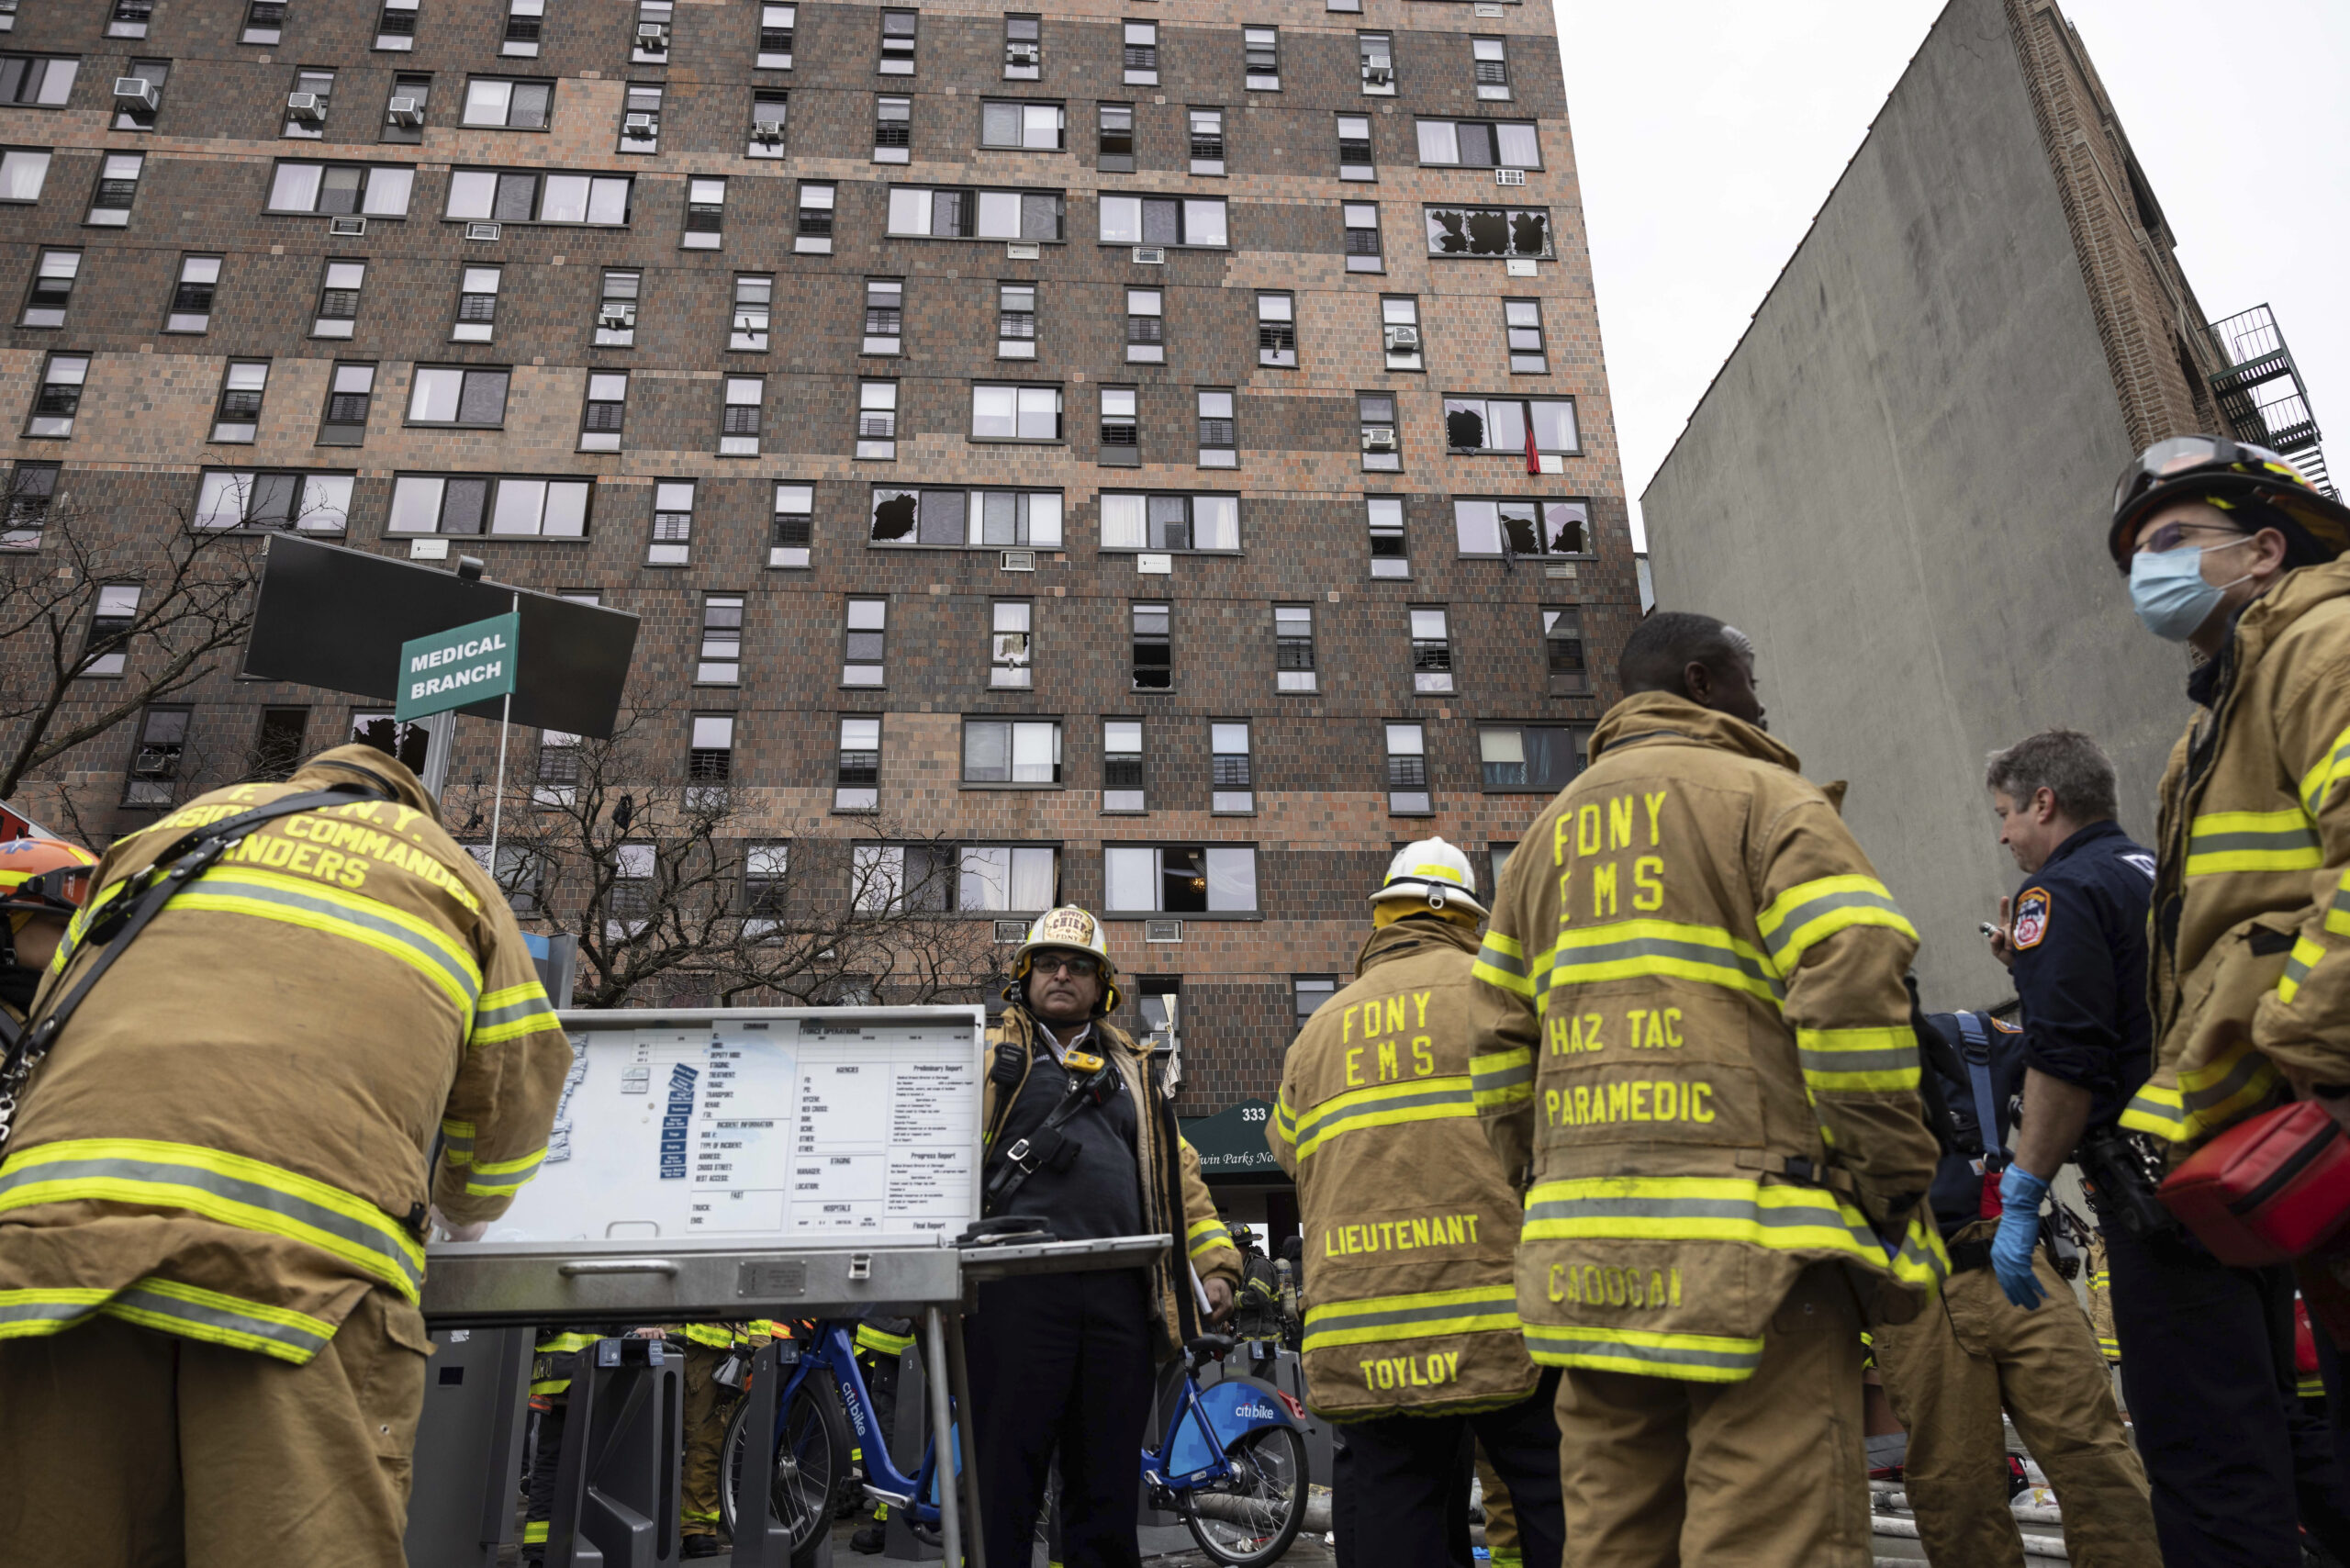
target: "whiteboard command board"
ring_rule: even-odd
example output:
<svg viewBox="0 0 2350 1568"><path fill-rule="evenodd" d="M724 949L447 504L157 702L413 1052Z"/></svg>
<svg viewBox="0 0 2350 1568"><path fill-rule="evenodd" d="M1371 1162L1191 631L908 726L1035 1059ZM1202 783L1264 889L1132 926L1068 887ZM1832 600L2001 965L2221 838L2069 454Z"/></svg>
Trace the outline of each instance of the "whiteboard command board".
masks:
<svg viewBox="0 0 2350 1568"><path fill-rule="evenodd" d="M696 1244L745 1250L782 1246L942 1245L978 1217L984 1014L978 1007L871 1008L563 1013L575 1051L543 1166L476 1248L543 1243Z"/></svg>

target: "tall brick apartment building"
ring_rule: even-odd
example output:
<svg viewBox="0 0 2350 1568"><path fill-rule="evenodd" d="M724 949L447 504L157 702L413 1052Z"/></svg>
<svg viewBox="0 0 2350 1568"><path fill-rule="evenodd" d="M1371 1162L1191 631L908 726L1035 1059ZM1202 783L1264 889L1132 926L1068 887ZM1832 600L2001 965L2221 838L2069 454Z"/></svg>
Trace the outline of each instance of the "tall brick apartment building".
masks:
<svg viewBox="0 0 2350 1568"><path fill-rule="evenodd" d="M633 697L674 727L674 767L722 766L753 846L848 834L859 808L1010 855L970 913L1010 919L1054 896L1106 911L1131 994L1179 994L1187 1116L1270 1095L1298 1014L1351 966L1371 887L1393 845L1432 833L1498 855L1571 771L1639 605L1550 6L1440 0L1148 0L1046 9L705 0L95 0L16 10L0 66L0 271L21 299L0 356L19 498L51 494L129 528L177 508L218 527L292 526L357 548L443 563L476 554L496 580L582 595L642 615ZM386 704L226 678L86 744L21 793L37 815L69 780L118 833L199 784L185 758L339 743ZM495 727L464 719L453 777L487 769ZM39 561L39 506L20 498L14 543Z"/></svg>

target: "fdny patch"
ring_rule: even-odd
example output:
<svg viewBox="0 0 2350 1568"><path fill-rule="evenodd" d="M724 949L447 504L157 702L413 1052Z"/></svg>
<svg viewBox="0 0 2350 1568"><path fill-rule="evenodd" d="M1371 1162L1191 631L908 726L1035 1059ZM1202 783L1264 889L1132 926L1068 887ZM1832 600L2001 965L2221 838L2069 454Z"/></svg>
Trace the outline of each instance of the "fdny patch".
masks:
<svg viewBox="0 0 2350 1568"><path fill-rule="evenodd" d="M2040 944L2047 931L2051 908L2051 896L2043 888L2032 887L2020 894L2014 907L2010 944L2017 949L2031 948Z"/></svg>

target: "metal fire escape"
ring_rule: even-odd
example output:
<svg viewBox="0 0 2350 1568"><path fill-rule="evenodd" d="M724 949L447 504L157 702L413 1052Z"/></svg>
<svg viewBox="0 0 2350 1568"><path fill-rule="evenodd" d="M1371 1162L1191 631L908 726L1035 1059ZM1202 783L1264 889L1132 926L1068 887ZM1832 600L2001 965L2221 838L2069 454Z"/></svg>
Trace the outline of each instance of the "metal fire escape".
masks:
<svg viewBox="0 0 2350 1568"><path fill-rule="evenodd" d="M2219 406L2243 439L2267 446L2288 458L2315 485L2330 496L2335 495L2322 454L2320 432L2310 409L2305 386L2270 308L2265 304L2212 324L2211 331L2228 367L2210 378Z"/></svg>

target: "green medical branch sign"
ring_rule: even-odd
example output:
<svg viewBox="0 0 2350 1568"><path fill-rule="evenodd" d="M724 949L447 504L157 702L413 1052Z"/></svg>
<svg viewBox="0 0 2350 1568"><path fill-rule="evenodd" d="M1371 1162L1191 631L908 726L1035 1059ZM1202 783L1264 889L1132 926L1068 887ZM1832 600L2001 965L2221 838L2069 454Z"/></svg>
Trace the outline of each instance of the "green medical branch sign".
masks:
<svg viewBox="0 0 2350 1568"><path fill-rule="evenodd" d="M509 613L403 643L400 653L395 719L405 722L513 692L515 687L520 614Z"/></svg>

